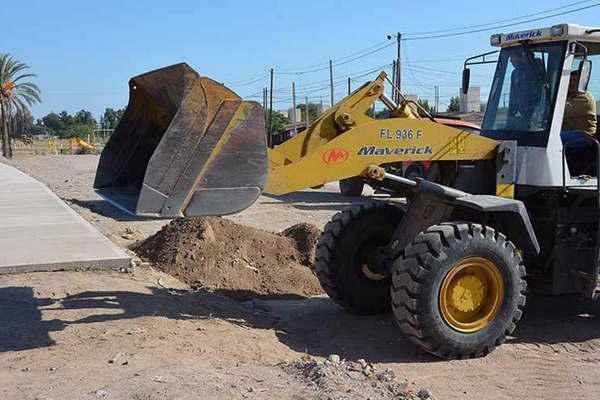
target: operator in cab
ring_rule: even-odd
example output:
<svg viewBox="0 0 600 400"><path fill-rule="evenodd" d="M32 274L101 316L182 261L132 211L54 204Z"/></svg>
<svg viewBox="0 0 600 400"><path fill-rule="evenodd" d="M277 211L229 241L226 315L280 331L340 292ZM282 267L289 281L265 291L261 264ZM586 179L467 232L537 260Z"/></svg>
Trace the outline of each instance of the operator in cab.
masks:
<svg viewBox="0 0 600 400"><path fill-rule="evenodd" d="M512 129L523 130L528 129L535 108L539 103L542 97L542 92L543 85L539 75L540 71L535 70L540 67L543 72L543 65L539 59L535 59L529 62L525 54L519 51L514 53L510 58L513 69L511 75L510 86L511 84L508 112L509 125Z"/></svg>
<svg viewBox="0 0 600 400"><path fill-rule="evenodd" d="M592 94L588 91L582 93L578 91L579 75L579 71L571 72L564 114L562 130L567 131L583 132L595 137L597 124L596 107L596 101Z"/></svg>

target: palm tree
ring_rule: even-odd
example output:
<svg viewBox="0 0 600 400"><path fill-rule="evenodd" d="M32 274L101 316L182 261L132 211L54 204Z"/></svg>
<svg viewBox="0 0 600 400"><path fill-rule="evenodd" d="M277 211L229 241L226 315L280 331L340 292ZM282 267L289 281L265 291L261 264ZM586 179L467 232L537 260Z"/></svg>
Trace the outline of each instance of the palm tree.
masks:
<svg viewBox="0 0 600 400"><path fill-rule="evenodd" d="M10 134L11 128L17 121L22 120L23 116L30 115L28 107L41 101L40 94L40 89L34 84L30 82L24 82L21 80L32 77L36 77L36 75L31 73L24 73L30 68L26 64L15 59L10 54L4 53L0 53L0 130L2 134L2 152L5 157L12 158L12 150L10 140Z"/></svg>

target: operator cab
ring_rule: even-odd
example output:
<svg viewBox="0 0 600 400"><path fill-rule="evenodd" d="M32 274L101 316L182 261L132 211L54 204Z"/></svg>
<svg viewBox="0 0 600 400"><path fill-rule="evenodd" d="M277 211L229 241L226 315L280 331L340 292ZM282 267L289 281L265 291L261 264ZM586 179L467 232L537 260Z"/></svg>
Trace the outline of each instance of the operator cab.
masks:
<svg viewBox="0 0 600 400"><path fill-rule="evenodd" d="M481 135L498 140L515 140L518 146L516 184L523 187L562 187L597 188L598 155L596 99L600 100L600 69L595 70L592 66L600 57L600 29L570 24L563 24L552 27L491 36L491 44L500 48L496 68L482 125ZM485 57L491 53L467 59L463 79L463 93L468 87L468 65L483 63L471 61L481 56L486 64ZM563 126L564 115L568 118L587 118L587 123L579 124ZM574 100L583 110L575 110L580 114L585 110L589 115L573 115L571 106ZM569 89L572 71L577 73L576 84ZM580 102L582 98L589 100L584 104Z"/></svg>

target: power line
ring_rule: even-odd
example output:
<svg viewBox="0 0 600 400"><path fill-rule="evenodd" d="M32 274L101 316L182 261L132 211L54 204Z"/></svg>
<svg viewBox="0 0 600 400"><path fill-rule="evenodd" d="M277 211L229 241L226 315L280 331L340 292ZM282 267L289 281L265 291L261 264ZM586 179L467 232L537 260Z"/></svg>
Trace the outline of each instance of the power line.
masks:
<svg viewBox="0 0 600 400"><path fill-rule="evenodd" d="M417 85L424 89L430 89L422 84L417 78L414 74L413 71L411 64L406 51L406 45L403 49L404 57L406 63L407 69L408 69L410 74L413 78Z"/></svg>
<svg viewBox="0 0 600 400"><path fill-rule="evenodd" d="M369 75L377 71L389 69L391 63L386 64L380 65L357 71L346 74L345 73L345 77L334 81L334 84L336 87L347 81L348 77L354 80ZM330 87L329 83L330 81L328 78L323 80L309 82L304 84L300 83L299 88L301 89L297 90L297 94L304 93L308 93L320 90L323 90ZM275 92L288 94L290 89L276 89Z"/></svg>
<svg viewBox="0 0 600 400"><path fill-rule="evenodd" d="M375 48L375 49L352 58L347 59L344 61L332 62L333 66L337 67L338 66L347 64L368 56L383 50L391 46L396 44L396 42L390 42L385 45ZM300 70L287 72L276 72L276 74L281 75L300 75L317 72L329 69L329 62L327 65L322 67L304 70Z"/></svg>
<svg viewBox="0 0 600 400"><path fill-rule="evenodd" d="M483 27L507 22L516 21L521 19L526 18L559 10L576 6L582 4L588 3L594 0L586 0L584 1L579 1L558 7L546 10L528 14L517 17L499 20L492 22L474 25L460 27L429 31L407 33L403 36L427 35L443 33Z"/></svg>
<svg viewBox="0 0 600 400"><path fill-rule="evenodd" d="M241 80L228 82L228 86L242 86L251 83L253 83L259 80L268 76L268 72L264 72L259 75L253 76L253 77Z"/></svg>
<svg viewBox="0 0 600 400"><path fill-rule="evenodd" d="M590 5L539 17L526 19L522 21L518 20L532 16L541 15L586 3L593 0L585 0L572 3L562 6L520 16L487 23L454 28L422 32L403 33L402 41L409 41L452 37L494 30L538 21L565 15L600 6L600 3L595 3ZM397 42L388 40L373 45L364 49L336 59L332 59L334 67L353 62L383 50L395 44ZM328 62L326 63L320 63L294 69L290 68L277 70L275 74L284 75L300 75L313 73L326 70L330 67ZM258 76L235 82L231 82L229 86L246 86L259 81L268 74L264 73ZM505 23L503 22L517 21L519 22ZM438 61L447 61L443 59Z"/></svg>
<svg viewBox="0 0 600 400"><path fill-rule="evenodd" d="M269 73L265 73L261 75L260 76L243 81L236 81L239 83L233 82L228 82L227 86L236 87L241 87L250 85L263 80L267 78Z"/></svg>
<svg viewBox="0 0 600 400"><path fill-rule="evenodd" d="M600 3L594 3L594 4L587 6L571 10L553 14L546 16L528 19L520 22L498 25L488 28L477 29L469 30L461 32L435 35L415 37L403 38L402 41L409 41L431 39L452 37L487 31L495 30L512 26L543 20L573 13L600 6Z"/></svg>
<svg viewBox="0 0 600 400"><path fill-rule="evenodd" d="M345 56L335 59L331 59L335 62L341 61L345 59L350 58L370 50L380 46L388 42L387 38L386 40L373 45L367 48ZM292 68L279 68L278 70L282 72L292 72L295 70L300 70L311 69L322 66L328 66L328 62L326 63L320 63L302 67Z"/></svg>
<svg viewBox="0 0 600 400"><path fill-rule="evenodd" d="M548 15L543 15L557 10L561 10L590 2L589 1L580 1L538 12L521 16L483 24L425 32L408 33L400 40L405 41L452 37L499 29L547 19L570 14L600 6L600 2ZM331 66L340 66L363 58L392 46L395 42L382 42L368 48L337 59L331 62ZM345 84L346 78L327 85L317 86L328 81L326 80L316 81L303 85L303 89L299 93L306 94L318 92ZM300 75L323 71L331 67L327 64L315 64L311 66L300 68L296 70L287 69L275 73L281 75ZM408 68L416 84L415 86L427 89L418 79L415 75L416 70L421 70L449 74L456 74L456 72L446 71L424 66L415 67L407 61ZM233 85L249 85L257 82L264 78L265 74L233 83ZM451 59L440 59L439 61L454 61L455 57ZM276 102L290 101L288 99L283 99ZM372 73L369 69L364 75ZM354 79L363 76L358 74ZM504 23L504 22L517 21L519 22ZM527 17L541 15L534 18ZM528 19L520 21L523 17Z"/></svg>
<svg viewBox="0 0 600 400"><path fill-rule="evenodd" d="M388 68L392 64L388 63L386 64L380 65L357 71L346 74L345 73L346 77L353 79L359 78L370 74L378 70ZM329 79L325 79L327 80L315 81L302 84L302 87L305 89L310 88L318 84L329 82ZM346 79L348 78L343 78Z"/></svg>

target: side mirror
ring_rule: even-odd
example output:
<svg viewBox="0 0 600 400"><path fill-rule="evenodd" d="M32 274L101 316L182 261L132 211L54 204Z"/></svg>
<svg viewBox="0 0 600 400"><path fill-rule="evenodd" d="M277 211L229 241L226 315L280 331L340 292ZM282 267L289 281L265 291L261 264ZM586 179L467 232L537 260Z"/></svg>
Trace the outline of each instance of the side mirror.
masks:
<svg viewBox="0 0 600 400"><path fill-rule="evenodd" d="M591 75L592 63L589 59L584 59L580 62L578 72L579 70L579 74L578 91L581 93L585 93L587 90Z"/></svg>
<svg viewBox="0 0 600 400"><path fill-rule="evenodd" d="M462 92L463 94L467 94L469 89L470 79L470 70L469 68L465 68L463 69L462 78Z"/></svg>

